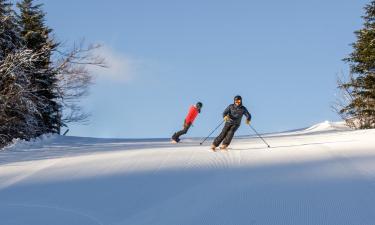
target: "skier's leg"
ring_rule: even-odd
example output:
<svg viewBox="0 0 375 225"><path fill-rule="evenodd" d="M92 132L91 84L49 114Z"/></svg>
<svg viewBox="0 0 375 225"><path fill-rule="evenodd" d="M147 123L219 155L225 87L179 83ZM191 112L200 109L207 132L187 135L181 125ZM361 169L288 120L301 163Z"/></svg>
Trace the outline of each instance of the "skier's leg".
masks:
<svg viewBox="0 0 375 225"><path fill-rule="evenodd" d="M223 146L227 146L225 147L229 146L229 145L231 142L233 138L234 134L239 127L240 125L235 124L231 126L228 131L223 141Z"/></svg>
<svg viewBox="0 0 375 225"><path fill-rule="evenodd" d="M191 125L192 124L186 124L185 122L184 126L185 127L181 130L173 134L175 135L171 136L173 137L171 138L177 142L179 142L180 138L180 136L186 134L188 131Z"/></svg>
<svg viewBox="0 0 375 225"><path fill-rule="evenodd" d="M172 140L177 141L175 142L179 142L176 140L178 140L180 135L179 135L181 131L177 131L179 132L175 132L172 137Z"/></svg>
<svg viewBox="0 0 375 225"><path fill-rule="evenodd" d="M212 145L216 147L220 145L220 144L223 140L227 134L227 132L230 130L228 129L232 126L228 123L226 123L219 136L217 136L212 144Z"/></svg>

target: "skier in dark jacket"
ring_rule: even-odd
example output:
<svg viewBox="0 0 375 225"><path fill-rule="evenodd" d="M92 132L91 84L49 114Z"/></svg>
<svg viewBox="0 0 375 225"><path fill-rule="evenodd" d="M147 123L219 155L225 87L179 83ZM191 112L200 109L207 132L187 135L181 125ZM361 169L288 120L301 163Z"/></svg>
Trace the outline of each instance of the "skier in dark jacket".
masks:
<svg viewBox="0 0 375 225"><path fill-rule="evenodd" d="M201 109L203 106L204 105L200 102L199 102L195 104L197 105L192 105L189 110L188 114L185 119L184 122L183 129L175 133L174 134L172 137L172 142L174 143L178 143L180 140L180 136L186 134L193 123L197 116L201 111Z"/></svg>
<svg viewBox="0 0 375 225"><path fill-rule="evenodd" d="M251 118L251 114L248 111L245 106L242 105L242 97L240 96L235 96L234 100L234 104L229 105L224 111L223 114L225 125L222 131L219 136L215 138L214 142L212 143L211 148L214 152L216 149L220 144L222 141L222 146L219 148L222 149L227 150L227 148L231 142L235 132L239 128L241 123L242 117L244 114L246 117L246 124L250 125Z"/></svg>

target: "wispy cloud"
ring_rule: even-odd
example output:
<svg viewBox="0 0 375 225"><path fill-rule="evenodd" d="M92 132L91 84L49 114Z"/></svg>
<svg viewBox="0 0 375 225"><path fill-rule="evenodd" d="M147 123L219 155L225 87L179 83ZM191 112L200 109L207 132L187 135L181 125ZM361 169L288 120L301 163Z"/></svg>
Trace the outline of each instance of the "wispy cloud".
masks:
<svg viewBox="0 0 375 225"><path fill-rule="evenodd" d="M104 59L106 64L109 68L94 67L90 68L91 72L100 79L110 80L124 82L129 82L135 75L138 62L130 57L122 53L117 51L110 47L106 45L101 45L101 47L95 50L94 54Z"/></svg>

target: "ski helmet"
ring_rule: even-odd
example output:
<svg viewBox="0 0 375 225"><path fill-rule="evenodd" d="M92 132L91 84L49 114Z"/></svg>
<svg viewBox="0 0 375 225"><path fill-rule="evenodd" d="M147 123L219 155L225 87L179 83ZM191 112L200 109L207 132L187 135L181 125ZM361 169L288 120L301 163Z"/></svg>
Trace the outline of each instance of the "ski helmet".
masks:
<svg viewBox="0 0 375 225"><path fill-rule="evenodd" d="M196 105L196 107L199 113L201 113L201 109L203 106L204 105L200 102L197 102Z"/></svg>
<svg viewBox="0 0 375 225"><path fill-rule="evenodd" d="M234 101L239 100L243 101L242 100L242 97L239 95L238 95L234 97Z"/></svg>
<svg viewBox="0 0 375 225"><path fill-rule="evenodd" d="M237 106L236 100L237 101L241 101L240 102L238 105L241 106L242 104L242 97L238 95L234 97L234 102Z"/></svg>

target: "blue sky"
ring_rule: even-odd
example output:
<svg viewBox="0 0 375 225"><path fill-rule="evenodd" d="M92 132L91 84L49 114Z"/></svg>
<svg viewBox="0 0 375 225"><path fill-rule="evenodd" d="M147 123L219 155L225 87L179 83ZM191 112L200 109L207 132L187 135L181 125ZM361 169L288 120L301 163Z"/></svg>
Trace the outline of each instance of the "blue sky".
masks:
<svg viewBox="0 0 375 225"><path fill-rule="evenodd" d="M355 41L354 31L362 27L363 7L370 1L358 0L310 0L258 1L251 0L223 1L177 1L167 0L151 1L139 0L135 1L95 0L87 1L65 0L61 1L41 1L47 14L47 24L53 28L57 39L68 45L83 38L89 43L101 43L104 47L98 52L106 58L111 68L106 71L95 69L96 81L83 105L92 115L89 125L70 125L70 135L81 136L134 138L167 137L180 128L189 106L200 100L204 103L204 108L187 136L204 136L221 121L221 113L237 94L243 95L244 102L253 116L253 125L261 132L274 132L305 127L327 120L340 120L330 107L335 98L337 74L349 68L341 59L351 52L350 43ZM243 124L238 131L239 135L252 134L251 130Z"/></svg>

